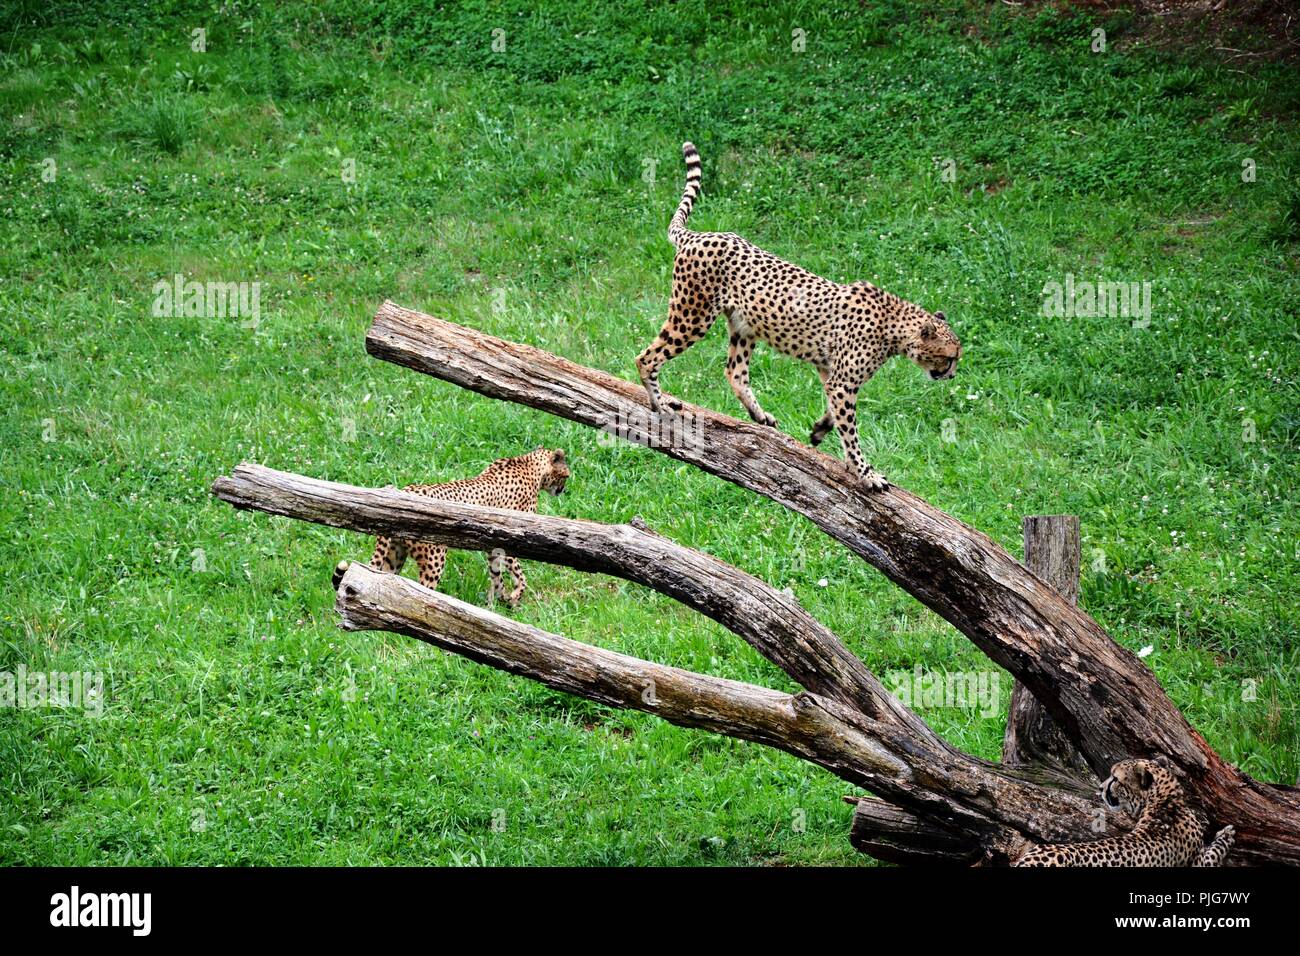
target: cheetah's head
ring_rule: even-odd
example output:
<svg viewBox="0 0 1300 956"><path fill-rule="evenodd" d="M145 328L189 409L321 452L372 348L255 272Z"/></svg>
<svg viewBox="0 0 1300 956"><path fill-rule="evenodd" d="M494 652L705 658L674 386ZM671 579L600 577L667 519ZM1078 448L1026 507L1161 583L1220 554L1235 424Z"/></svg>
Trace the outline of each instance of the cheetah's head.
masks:
<svg viewBox="0 0 1300 956"><path fill-rule="evenodd" d="M1179 786L1167 760L1163 758L1150 759L1131 759L1118 762L1112 768L1111 776L1103 782L1101 789L1103 799L1108 806L1114 809L1122 808L1134 818L1138 818L1147 805L1165 798L1177 790Z"/></svg>
<svg viewBox="0 0 1300 956"><path fill-rule="evenodd" d="M548 456L546 467L541 482L541 488L554 495L562 494L566 481L570 474L563 449L548 450L542 449Z"/></svg>
<svg viewBox="0 0 1300 956"><path fill-rule="evenodd" d="M933 380L945 380L953 377L962 354L961 344L947 322L943 311L932 313L923 313L917 324L915 333L905 345L904 350L907 357L917 364Z"/></svg>

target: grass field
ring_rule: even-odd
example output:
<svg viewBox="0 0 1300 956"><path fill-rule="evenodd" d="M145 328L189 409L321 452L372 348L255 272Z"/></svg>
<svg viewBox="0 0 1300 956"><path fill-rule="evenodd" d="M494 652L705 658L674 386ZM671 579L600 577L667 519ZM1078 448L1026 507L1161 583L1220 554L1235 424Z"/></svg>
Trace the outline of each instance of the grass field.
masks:
<svg viewBox="0 0 1300 956"><path fill-rule="evenodd" d="M906 362L891 363L861 394L865 450L887 476L1019 552L1021 515L1069 511L1083 519L1083 606L1146 661L1211 746L1261 780L1293 782L1300 767L1300 520L1297 516L1300 92L1293 66L1214 63L1144 46L1133 19L960 2L869 4L836 14L819 3L548 4L543 14L526 4L65 4L55 1L0 14L0 445L0 671L102 672L102 716L74 708L0 709L0 862L30 864L854 864L844 783L789 756L585 703L395 636L338 631L327 576L336 560L369 555L362 536L234 511L209 497L210 482L242 460L363 485L445 480L542 444L568 449L574 478L545 512L618 522L638 513L661 532L793 591L877 672L998 672L958 633L798 517L663 456L367 358L361 344L369 317L386 298L632 378L634 357L663 320L672 260L664 231L682 190L681 140L693 139L704 158L704 194L690 225L735 232L833 279L866 279L947 315L966 347L957 379L933 384ZM658 661L788 690L791 683L738 639L667 599L629 584L532 563L520 618L551 631ZM823 408L813 369L760 349L754 390L790 433L802 437ZM1150 282L1150 325L1122 316L1045 316L1045 283ZM260 283L260 319L154 314L156 282ZM723 374L723 324L663 372L666 390L741 416ZM1000 706L921 711L958 748L997 758L1011 679L1000 673ZM481 602L488 579L479 555L457 554L442 588Z"/></svg>

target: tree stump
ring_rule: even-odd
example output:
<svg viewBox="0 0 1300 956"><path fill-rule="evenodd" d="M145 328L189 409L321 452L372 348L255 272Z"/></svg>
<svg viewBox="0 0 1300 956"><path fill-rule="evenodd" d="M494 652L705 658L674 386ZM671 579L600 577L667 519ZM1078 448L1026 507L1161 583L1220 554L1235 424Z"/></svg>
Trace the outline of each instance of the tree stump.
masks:
<svg viewBox="0 0 1300 956"><path fill-rule="evenodd" d="M1002 762L1004 766L1017 767L1036 764L1087 777L1093 774L1085 758L1029 690L1018 680L1013 687L1003 746ZM1078 604L1080 592L1080 524L1077 516L1069 515L1025 516L1022 527L1026 567L1073 604Z"/></svg>

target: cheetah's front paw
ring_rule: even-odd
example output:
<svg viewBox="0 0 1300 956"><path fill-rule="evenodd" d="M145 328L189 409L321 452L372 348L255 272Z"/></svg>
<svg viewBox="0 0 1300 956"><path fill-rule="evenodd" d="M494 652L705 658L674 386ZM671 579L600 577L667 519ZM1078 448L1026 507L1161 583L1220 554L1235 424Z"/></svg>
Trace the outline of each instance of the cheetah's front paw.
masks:
<svg viewBox="0 0 1300 956"><path fill-rule="evenodd" d="M779 424L778 419L766 412L761 412L760 414L752 416L753 420L758 424L774 428L778 428Z"/></svg>
<svg viewBox="0 0 1300 956"><path fill-rule="evenodd" d="M887 479L873 468L868 467L859 477L869 490L874 491L883 491L889 487L889 483Z"/></svg>

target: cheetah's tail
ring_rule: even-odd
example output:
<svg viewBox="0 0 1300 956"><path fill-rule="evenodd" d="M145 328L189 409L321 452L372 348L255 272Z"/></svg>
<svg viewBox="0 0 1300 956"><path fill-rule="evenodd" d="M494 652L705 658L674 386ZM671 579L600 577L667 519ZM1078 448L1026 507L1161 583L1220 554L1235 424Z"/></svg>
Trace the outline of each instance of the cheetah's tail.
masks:
<svg viewBox="0 0 1300 956"><path fill-rule="evenodd" d="M701 161L695 146L689 142L684 142L682 149L686 167L686 184L682 199L670 223L668 231L668 238L675 246L679 245L687 233L687 222L695 201L699 196L701 185Z"/></svg>

